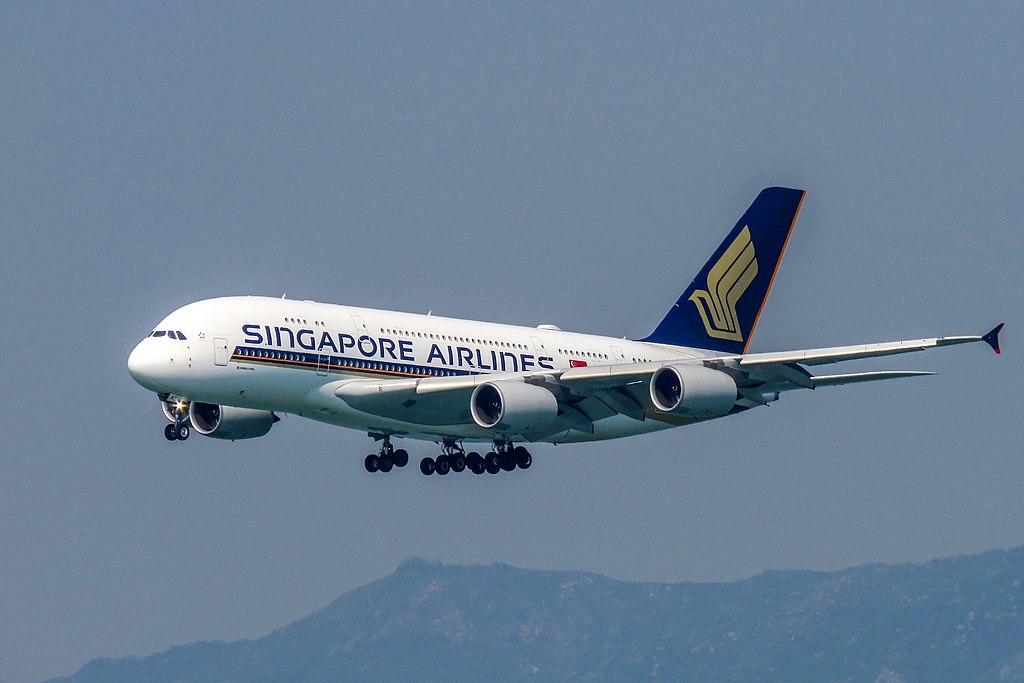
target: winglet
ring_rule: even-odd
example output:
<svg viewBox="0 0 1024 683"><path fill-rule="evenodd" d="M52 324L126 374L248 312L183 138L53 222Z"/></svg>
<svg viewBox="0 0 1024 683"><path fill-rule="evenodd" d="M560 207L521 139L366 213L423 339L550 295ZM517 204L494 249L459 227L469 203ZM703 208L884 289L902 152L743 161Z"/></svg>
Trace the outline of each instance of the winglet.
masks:
<svg viewBox="0 0 1024 683"><path fill-rule="evenodd" d="M989 332L982 337L982 340L986 342L993 350L996 354L1000 354L999 335L1005 323L1000 323Z"/></svg>

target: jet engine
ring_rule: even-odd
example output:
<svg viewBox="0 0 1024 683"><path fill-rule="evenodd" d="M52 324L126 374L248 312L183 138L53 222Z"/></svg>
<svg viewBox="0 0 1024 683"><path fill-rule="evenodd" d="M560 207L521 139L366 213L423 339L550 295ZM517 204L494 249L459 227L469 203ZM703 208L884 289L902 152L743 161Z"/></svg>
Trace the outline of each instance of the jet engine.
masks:
<svg viewBox="0 0 1024 683"><path fill-rule="evenodd" d="M733 378L726 373L701 366L677 364L663 366L654 373L650 381L650 393L653 404L660 411L677 415L691 417L717 417L727 414L732 408L738 396L737 387Z"/></svg>
<svg viewBox="0 0 1024 683"><path fill-rule="evenodd" d="M519 434L546 427L555 421L558 413L558 405L555 396L549 391L543 388L522 382L510 381L495 381L479 385L474 391L471 398L471 413L475 423L481 427L507 433L515 433Z"/></svg>
<svg viewBox="0 0 1024 683"><path fill-rule="evenodd" d="M189 418L195 431L204 436L221 439L234 440L259 437L268 433L272 425L280 419L271 411L259 410L203 403L192 401L189 407Z"/></svg>

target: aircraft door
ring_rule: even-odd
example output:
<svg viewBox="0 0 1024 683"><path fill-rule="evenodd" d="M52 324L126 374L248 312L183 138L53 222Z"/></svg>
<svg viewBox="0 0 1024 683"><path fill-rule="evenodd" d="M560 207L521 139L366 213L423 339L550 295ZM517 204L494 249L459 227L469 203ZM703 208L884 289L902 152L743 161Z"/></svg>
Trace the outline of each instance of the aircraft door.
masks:
<svg viewBox="0 0 1024 683"><path fill-rule="evenodd" d="M615 362L620 363L625 362L625 357L620 347L613 346L609 346L612 353L612 358Z"/></svg>
<svg viewBox="0 0 1024 683"><path fill-rule="evenodd" d="M330 357L328 354L320 353L318 355L318 362L316 374L319 376L324 376L328 375L330 366Z"/></svg>
<svg viewBox="0 0 1024 683"><path fill-rule="evenodd" d="M215 365L220 366L226 366L228 363L228 342L226 338L216 337L218 338L214 338L214 357Z"/></svg>

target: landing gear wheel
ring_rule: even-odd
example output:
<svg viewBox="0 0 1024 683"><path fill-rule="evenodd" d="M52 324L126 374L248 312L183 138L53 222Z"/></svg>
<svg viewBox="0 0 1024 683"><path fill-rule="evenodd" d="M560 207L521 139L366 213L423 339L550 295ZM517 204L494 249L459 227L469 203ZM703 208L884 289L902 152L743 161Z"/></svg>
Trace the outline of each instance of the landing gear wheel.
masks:
<svg viewBox="0 0 1024 683"><path fill-rule="evenodd" d="M449 460L447 456L443 455L437 458L435 462L435 471L442 476L447 475L451 468Z"/></svg>
<svg viewBox="0 0 1024 683"><path fill-rule="evenodd" d="M387 455L384 455L377 458L377 466L380 471L386 473L391 471L393 464L391 457Z"/></svg>
<svg viewBox="0 0 1024 683"><path fill-rule="evenodd" d="M517 466L522 469L528 469L532 464L532 456L526 448L520 446L514 448L512 452L512 458Z"/></svg>
<svg viewBox="0 0 1024 683"><path fill-rule="evenodd" d="M516 467L516 463L511 454L506 452L499 455L498 461L501 469L507 472L513 471Z"/></svg>
<svg viewBox="0 0 1024 683"><path fill-rule="evenodd" d="M187 440L190 435L190 428L186 425L182 425L178 430L177 439L182 441Z"/></svg>
<svg viewBox="0 0 1024 683"><path fill-rule="evenodd" d="M364 460L364 466L367 472L374 473L378 471L378 460L377 455L370 453Z"/></svg>
<svg viewBox="0 0 1024 683"><path fill-rule="evenodd" d="M420 467L421 473L428 476L434 473L436 468L435 462L432 458L426 457L421 460Z"/></svg>
<svg viewBox="0 0 1024 683"><path fill-rule="evenodd" d="M175 425L169 424L165 426L164 432L165 438L169 441L174 441L178 438L175 432Z"/></svg>
<svg viewBox="0 0 1024 683"><path fill-rule="evenodd" d="M393 454L394 465L400 468L404 468L408 464L409 460L409 455L407 451L403 449L396 449Z"/></svg>
<svg viewBox="0 0 1024 683"><path fill-rule="evenodd" d="M483 458L477 452L470 452L466 457L466 466L475 474L480 474L485 471Z"/></svg>
<svg viewBox="0 0 1024 683"><path fill-rule="evenodd" d="M485 470L490 474L496 474L501 470L498 459L498 454L492 451L488 453L485 459Z"/></svg>
<svg viewBox="0 0 1024 683"><path fill-rule="evenodd" d="M465 456L460 453L456 453L449 458L450 465L453 472L460 473L465 469L467 464Z"/></svg>

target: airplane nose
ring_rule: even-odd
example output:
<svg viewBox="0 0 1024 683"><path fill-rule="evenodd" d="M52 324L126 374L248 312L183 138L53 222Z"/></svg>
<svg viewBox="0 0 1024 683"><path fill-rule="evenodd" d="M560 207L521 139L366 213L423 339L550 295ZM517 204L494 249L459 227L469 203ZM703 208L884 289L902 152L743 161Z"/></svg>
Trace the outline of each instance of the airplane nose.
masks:
<svg viewBox="0 0 1024 683"><path fill-rule="evenodd" d="M128 372L137 383L146 388L157 392L167 390L165 386L156 381L164 362L159 358L151 344L144 341L136 346L129 356L127 363Z"/></svg>
<svg viewBox="0 0 1024 683"><path fill-rule="evenodd" d="M129 373L137 382L140 378L144 374L145 358L144 360L145 353L142 342L133 349L128 358L127 365Z"/></svg>

